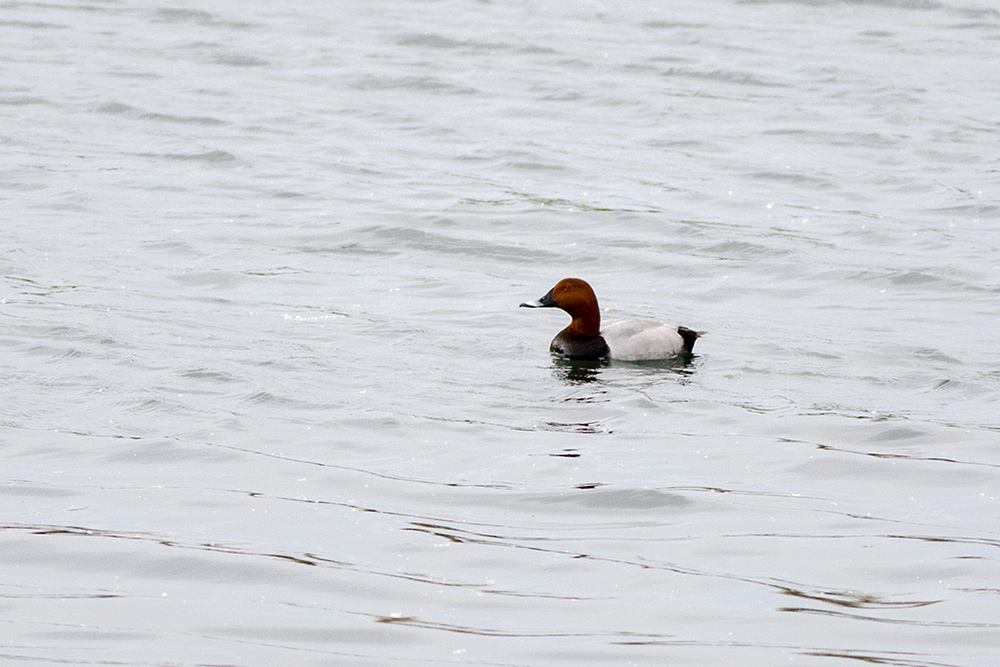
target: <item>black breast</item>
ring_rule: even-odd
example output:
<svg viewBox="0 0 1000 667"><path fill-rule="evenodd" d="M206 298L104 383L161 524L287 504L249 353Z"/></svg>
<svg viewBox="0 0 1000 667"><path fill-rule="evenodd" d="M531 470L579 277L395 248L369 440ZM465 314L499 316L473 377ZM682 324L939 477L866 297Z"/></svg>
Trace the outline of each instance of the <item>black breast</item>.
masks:
<svg viewBox="0 0 1000 667"><path fill-rule="evenodd" d="M610 352L608 345L602 336L580 336L560 332L552 341L550 345L550 352L563 355L573 360L597 360L609 356Z"/></svg>

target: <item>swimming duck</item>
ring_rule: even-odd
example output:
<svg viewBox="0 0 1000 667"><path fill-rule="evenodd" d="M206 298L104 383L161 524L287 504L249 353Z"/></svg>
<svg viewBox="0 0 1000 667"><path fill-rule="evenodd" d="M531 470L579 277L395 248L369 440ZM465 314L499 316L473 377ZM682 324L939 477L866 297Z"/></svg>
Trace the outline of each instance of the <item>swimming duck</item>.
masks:
<svg viewBox="0 0 1000 667"><path fill-rule="evenodd" d="M608 358L631 361L664 359L691 352L698 337L704 334L681 326L640 320L624 320L609 322L602 328L598 302L594 291L586 281L576 278L567 278L560 281L545 295L536 301L521 303L520 307L538 308L559 307L572 317L571 323L553 338L549 351L576 360L595 360Z"/></svg>

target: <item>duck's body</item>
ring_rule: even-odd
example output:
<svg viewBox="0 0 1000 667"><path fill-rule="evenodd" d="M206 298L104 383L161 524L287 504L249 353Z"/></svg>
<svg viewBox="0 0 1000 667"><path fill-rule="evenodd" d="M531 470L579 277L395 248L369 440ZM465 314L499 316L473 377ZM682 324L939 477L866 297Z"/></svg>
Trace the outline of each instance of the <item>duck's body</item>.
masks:
<svg viewBox="0 0 1000 667"><path fill-rule="evenodd" d="M568 278L561 281L539 300L519 304L523 307L557 307L564 310L573 318L570 324L553 339L549 351L577 360L595 360L609 358L631 361L664 359L692 352L695 341L703 333L675 325L639 320L623 320L610 322L601 328L599 306L592 288L582 279Z"/></svg>

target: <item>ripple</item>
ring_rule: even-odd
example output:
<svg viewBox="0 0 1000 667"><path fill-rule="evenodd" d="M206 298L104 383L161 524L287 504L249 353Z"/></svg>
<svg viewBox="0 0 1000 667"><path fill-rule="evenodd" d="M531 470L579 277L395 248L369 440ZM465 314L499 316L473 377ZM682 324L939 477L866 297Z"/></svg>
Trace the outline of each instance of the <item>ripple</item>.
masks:
<svg viewBox="0 0 1000 667"><path fill-rule="evenodd" d="M8 96L0 97L0 105L7 106L25 106L45 104L49 104L49 101L40 97L24 95L20 95L18 96Z"/></svg>
<svg viewBox="0 0 1000 667"><path fill-rule="evenodd" d="M510 44L485 42L470 40L457 40L434 33L424 33L400 36L395 43L400 46L436 49L468 49L479 52L511 49Z"/></svg>
<svg viewBox="0 0 1000 667"><path fill-rule="evenodd" d="M720 69L716 70L700 70L684 68L670 68L659 73L662 77L670 78L674 77L695 79L719 83L724 83L745 86L769 88L780 87L788 87L788 84L768 80L754 73Z"/></svg>
<svg viewBox="0 0 1000 667"><path fill-rule="evenodd" d="M94 110L99 113L122 116L139 120L146 120L193 125L212 126L226 125L226 121L214 117L190 115L183 116L158 112L150 112L127 104L116 102L110 102L99 106Z"/></svg>
<svg viewBox="0 0 1000 667"><path fill-rule="evenodd" d="M191 153L171 153L155 155L156 154L148 154L147 157L155 157L187 162L226 163L233 162L237 160L236 156L226 151L216 150Z"/></svg>
<svg viewBox="0 0 1000 667"><path fill-rule="evenodd" d="M694 502L682 495L653 489L614 489L598 483L589 483L577 487L578 492L554 494L535 494L521 497L520 502L533 505L551 506L555 505L570 506L593 510L653 510L667 508L688 508L693 506Z"/></svg>
<svg viewBox="0 0 1000 667"><path fill-rule="evenodd" d="M352 87L362 91L394 91L405 90L452 95L474 95L480 93L478 89L469 86L453 84L432 76L412 76L366 75L355 81Z"/></svg>

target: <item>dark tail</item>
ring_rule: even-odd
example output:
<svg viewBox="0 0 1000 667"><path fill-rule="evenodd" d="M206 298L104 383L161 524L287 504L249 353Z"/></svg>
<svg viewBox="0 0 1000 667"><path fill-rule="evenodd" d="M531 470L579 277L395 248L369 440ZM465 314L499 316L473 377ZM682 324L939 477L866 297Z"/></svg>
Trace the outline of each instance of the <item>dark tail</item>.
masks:
<svg viewBox="0 0 1000 667"><path fill-rule="evenodd" d="M684 343L683 352L688 353L692 353L695 341L706 332L695 331L682 326L679 326L677 330L683 339Z"/></svg>

